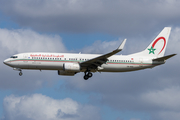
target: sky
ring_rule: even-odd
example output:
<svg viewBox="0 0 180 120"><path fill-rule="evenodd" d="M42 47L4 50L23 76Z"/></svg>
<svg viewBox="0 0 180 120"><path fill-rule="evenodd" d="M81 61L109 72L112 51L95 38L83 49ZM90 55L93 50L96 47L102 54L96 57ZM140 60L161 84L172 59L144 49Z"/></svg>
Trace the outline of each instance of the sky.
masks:
<svg viewBox="0 0 180 120"><path fill-rule="evenodd" d="M46 120L110 120L175 120L180 119L180 75L179 77L180 66L179 62L180 40L180 1L174 0L116 0L23 0L0 0L0 77L0 120L37 120L41 119ZM159 33L165 27L172 27L172 28L165 55L176 53L177 55L172 58L167 60L165 64L154 68L131 72L123 73L94 73L92 78L86 81L83 78L84 73L79 73L72 77L68 76L59 76L56 71L23 70L23 76L19 76L17 71L3 64L3 61L14 54L26 52L47 52L80 53L99 53L104 54L117 48L122 41L127 38L126 44L123 50L119 54L126 55L144 50Z"/></svg>

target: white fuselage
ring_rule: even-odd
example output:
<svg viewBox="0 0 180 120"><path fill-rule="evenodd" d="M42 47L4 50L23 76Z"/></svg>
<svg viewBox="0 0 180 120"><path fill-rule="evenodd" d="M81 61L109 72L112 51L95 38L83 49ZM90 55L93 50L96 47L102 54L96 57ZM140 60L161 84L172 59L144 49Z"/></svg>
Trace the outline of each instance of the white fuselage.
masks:
<svg viewBox="0 0 180 120"><path fill-rule="evenodd" d="M54 53L39 53L35 52L37 53L24 53L13 55L18 57L14 58L9 58L4 61L5 64L11 67L19 69L28 69L47 70L63 70L63 64L66 63L80 63L91 59L100 56L100 54L82 54ZM100 71L101 72L122 72L133 71L147 68L151 68L153 67L164 63L164 61L154 62L151 60L154 58L151 58L140 56L126 55L128 56L120 55L114 55L110 57L109 57L107 62L104 64L103 64L95 70L92 70L92 72ZM86 68L81 68L81 71L79 72L82 72L86 70Z"/></svg>
<svg viewBox="0 0 180 120"><path fill-rule="evenodd" d="M158 65L164 64L166 60L176 55L177 54L173 54L166 56L164 56L165 51L170 33L171 29L170 27L165 27L160 33L149 45L146 49L140 52L128 55L115 55L123 49L126 42L126 39L122 42L118 48L108 53L104 54L83 54L61 53L44 53L40 52L30 53L23 53L14 55L4 61L4 65L5 64L11 67L15 70L16 70L20 71L18 75L22 76L22 69L48 70L57 70L58 74L59 75L72 76L80 72L84 72L84 80L86 80L92 77L93 76L92 72L125 72L139 70L148 68L152 68Z"/></svg>

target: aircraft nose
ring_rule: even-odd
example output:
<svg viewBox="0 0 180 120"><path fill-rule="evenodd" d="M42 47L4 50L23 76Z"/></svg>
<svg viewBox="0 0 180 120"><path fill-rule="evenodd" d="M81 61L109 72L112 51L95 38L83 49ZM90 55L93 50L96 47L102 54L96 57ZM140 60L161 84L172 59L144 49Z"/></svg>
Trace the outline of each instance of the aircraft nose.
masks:
<svg viewBox="0 0 180 120"><path fill-rule="evenodd" d="M8 66L13 67L13 64L12 64L10 59L7 59L3 61L4 64Z"/></svg>
<svg viewBox="0 0 180 120"><path fill-rule="evenodd" d="M7 59L2 62L7 65L8 65L7 60Z"/></svg>

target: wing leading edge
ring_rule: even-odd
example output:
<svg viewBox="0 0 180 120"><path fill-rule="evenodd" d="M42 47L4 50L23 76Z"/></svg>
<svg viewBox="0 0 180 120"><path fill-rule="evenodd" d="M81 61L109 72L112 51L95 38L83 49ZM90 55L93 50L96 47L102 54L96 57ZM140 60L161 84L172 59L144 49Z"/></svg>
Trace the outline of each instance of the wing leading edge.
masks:
<svg viewBox="0 0 180 120"><path fill-rule="evenodd" d="M113 51L103 55L97 57L89 60L87 61L81 62L80 65L82 68L91 69L95 69L99 66L100 66L108 61L108 59L106 58L108 58L115 54L119 52L123 49L126 42L126 38L117 49Z"/></svg>

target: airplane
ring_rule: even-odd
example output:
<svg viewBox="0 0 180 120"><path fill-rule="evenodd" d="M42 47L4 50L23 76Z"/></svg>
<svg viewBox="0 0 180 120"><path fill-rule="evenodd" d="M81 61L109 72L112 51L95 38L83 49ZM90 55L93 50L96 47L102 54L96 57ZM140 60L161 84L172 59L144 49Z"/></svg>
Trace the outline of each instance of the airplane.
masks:
<svg viewBox="0 0 180 120"><path fill-rule="evenodd" d="M5 60L4 61L3 63L11 67L15 70L20 71L18 75L22 76L22 69L43 70L57 70L59 76L60 75L69 76L73 76L77 73L82 72L84 72L84 80L87 80L93 76L92 72L124 72L140 70L148 68L152 68L159 65L163 64L167 61L166 60L176 55L177 54L173 54L165 56L164 55L169 37L171 29L171 27L165 27L146 49L140 52L128 55L114 55L119 52L123 49L126 42L126 38L118 48L113 51L106 54L84 54L78 53L80 54L70 53L51 53L39 52L35 52L16 54Z"/></svg>

